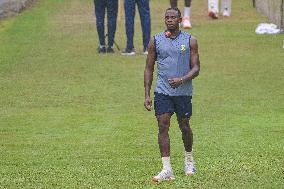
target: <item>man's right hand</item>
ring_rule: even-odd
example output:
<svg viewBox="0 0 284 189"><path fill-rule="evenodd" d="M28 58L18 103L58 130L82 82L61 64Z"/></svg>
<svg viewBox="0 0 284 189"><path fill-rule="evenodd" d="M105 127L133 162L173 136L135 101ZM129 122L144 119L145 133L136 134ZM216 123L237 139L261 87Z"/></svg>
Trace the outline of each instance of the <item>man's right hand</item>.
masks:
<svg viewBox="0 0 284 189"><path fill-rule="evenodd" d="M144 103L145 108L149 111L151 111L152 107L152 99L150 97L146 97Z"/></svg>

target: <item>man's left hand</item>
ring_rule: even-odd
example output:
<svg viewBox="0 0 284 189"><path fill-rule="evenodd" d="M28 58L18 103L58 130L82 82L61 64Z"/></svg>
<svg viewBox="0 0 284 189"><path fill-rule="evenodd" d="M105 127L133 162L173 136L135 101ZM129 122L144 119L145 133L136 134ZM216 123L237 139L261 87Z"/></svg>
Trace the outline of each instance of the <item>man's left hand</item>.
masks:
<svg viewBox="0 0 284 189"><path fill-rule="evenodd" d="M169 83L172 88L176 88L180 86L182 84L183 80L180 78L171 78L173 79L168 79Z"/></svg>

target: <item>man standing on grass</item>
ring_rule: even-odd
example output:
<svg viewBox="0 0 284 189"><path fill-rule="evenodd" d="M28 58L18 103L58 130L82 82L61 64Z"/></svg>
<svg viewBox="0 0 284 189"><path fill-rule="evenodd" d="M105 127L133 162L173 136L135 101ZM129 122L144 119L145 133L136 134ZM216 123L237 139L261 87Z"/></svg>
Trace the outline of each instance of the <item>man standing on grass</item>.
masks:
<svg viewBox="0 0 284 189"><path fill-rule="evenodd" d="M125 20L125 27L126 31L127 43L125 50L123 50L121 54L124 55L134 55L136 54L134 46L134 40L133 42L134 37L135 13L136 8L136 4L137 4L140 16L141 26L142 30L143 48L143 54L146 55L148 54L147 47L148 44L150 39L151 31L151 26L150 9L149 0L124 0Z"/></svg>
<svg viewBox="0 0 284 189"><path fill-rule="evenodd" d="M118 9L118 0L94 0L95 10L96 22L97 32L99 37L99 41L100 43L98 49L98 53L114 53L113 47L116 30L117 19ZM107 24L108 34L107 32L108 40L108 45L106 48L105 39L105 26L104 24L105 14L107 10Z"/></svg>
<svg viewBox="0 0 284 189"><path fill-rule="evenodd" d="M212 18L213 19L218 19L219 9L219 0L208 0L208 16ZM230 17L231 15L231 8L232 0L222 0L221 8L222 10L222 16L225 17Z"/></svg>
<svg viewBox="0 0 284 189"><path fill-rule="evenodd" d="M191 0L184 0L184 14L182 20L182 24L183 28L188 29L192 28L191 22L190 19ZM170 0L170 4L172 8L175 7L177 7L177 1L179 0Z"/></svg>
<svg viewBox="0 0 284 189"><path fill-rule="evenodd" d="M192 154L193 134L189 124L189 120L192 114L192 79L199 75L200 66L197 40L189 34L180 30L179 23L182 21L180 9L176 8L168 8L165 13L165 22L167 30L156 35L154 37L149 43L148 48L148 52L144 74L145 99L144 104L145 108L150 111L152 107L152 100L150 96L151 85L152 85L155 61L157 61L157 82L155 90L154 105L159 130L158 135L158 140L163 167L162 171L151 179L155 182L174 179L172 168L170 162L170 141L168 132L169 130L171 116L176 113L179 126L182 133L182 138L185 150L185 165L184 170L186 175L193 175L195 172L194 164Z"/></svg>

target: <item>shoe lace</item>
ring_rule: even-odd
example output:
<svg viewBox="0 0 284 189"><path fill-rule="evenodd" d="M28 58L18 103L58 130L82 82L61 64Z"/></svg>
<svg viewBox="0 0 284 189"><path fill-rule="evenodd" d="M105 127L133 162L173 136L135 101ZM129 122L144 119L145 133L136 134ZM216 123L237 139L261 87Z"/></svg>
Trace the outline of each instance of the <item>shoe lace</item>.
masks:
<svg viewBox="0 0 284 189"><path fill-rule="evenodd" d="M194 162L192 161L186 161L185 166L187 171L188 170L193 170L194 168Z"/></svg>
<svg viewBox="0 0 284 189"><path fill-rule="evenodd" d="M157 175L158 177L159 178L164 179L171 175L171 171L169 170L163 170Z"/></svg>

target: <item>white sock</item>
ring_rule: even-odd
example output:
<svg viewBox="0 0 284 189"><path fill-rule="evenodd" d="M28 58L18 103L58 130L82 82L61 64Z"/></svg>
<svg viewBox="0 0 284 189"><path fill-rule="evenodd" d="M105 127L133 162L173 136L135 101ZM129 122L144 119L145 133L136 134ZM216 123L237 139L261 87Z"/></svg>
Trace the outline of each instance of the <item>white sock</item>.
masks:
<svg viewBox="0 0 284 189"><path fill-rule="evenodd" d="M230 15L231 13L231 5L232 1L230 0L222 0L222 11L228 11L229 13Z"/></svg>
<svg viewBox="0 0 284 189"><path fill-rule="evenodd" d="M219 13L219 0L208 0L208 12L212 11L216 13Z"/></svg>
<svg viewBox="0 0 284 189"><path fill-rule="evenodd" d="M105 45L100 45L100 49L101 48L105 47Z"/></svg>
<svg viewBox="0 0 284 189"><path fill-rule="evenodd" d="M190 11L191 13L190 8L191 7L184 7L184 17L188 17L189 19L190 16Z"/></svg>
<svg viewBox="0 0 284 189"><path fill-rule="evenodd" d="M190 152L185 151L185 163L188 162L192 162L193 160L192 151Z"/></svg>
<svg viewBox="0 0 284 189"><path fill-rule="evenodd" d="M162 157L162 162L164 171L165 170L172 170L172 168L170 162L170 157Z"/></svg>

